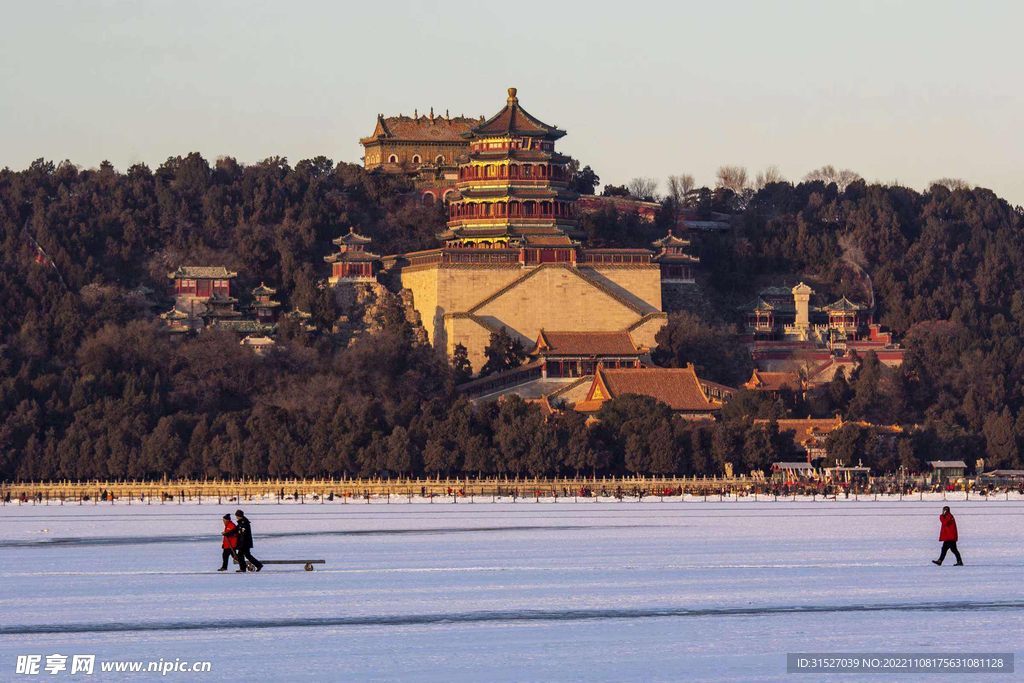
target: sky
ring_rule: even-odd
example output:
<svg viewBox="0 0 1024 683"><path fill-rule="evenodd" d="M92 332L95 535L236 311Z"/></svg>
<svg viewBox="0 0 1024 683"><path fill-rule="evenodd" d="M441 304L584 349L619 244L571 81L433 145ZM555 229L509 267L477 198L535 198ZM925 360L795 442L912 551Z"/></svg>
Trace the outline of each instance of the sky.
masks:
<svg viewBox="0 0 1024 683"><path fill-rule="evenodd" d="M773 164L791 181L824 164L855 170L865 178L923 189L935 178L954 177L991 189L1014 204L1024 204L1024 52L1021 48L1024 2L831 2L712 2L529 2L348 2L344 0L232 1L0 0L0 167L22 169L39 157L93 167L108 159L120 170L140 161L155 169L168 157L198 151L211 161L226 154L248 164L277 154L292 163L321 154L337 161L360 162L359 138L371 134L377 114L442 113L491 116L504 105L507 87L517 87L521 105L534 116L569 131L558 148L592 166L604 183L622 184L634 177L692 173L700 184L713 184L717 166L742 164L752 175Z"/></svg>

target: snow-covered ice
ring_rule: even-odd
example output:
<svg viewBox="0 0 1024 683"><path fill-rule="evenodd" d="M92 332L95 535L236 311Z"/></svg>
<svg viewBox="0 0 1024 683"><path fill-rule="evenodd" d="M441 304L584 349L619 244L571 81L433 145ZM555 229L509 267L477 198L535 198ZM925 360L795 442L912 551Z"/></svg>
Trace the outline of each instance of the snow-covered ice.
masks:
<svg viewBox="0 0 1024 683"><path fill-rule="evenodd" d="M7 505L0 512L0 680L33 679L13 674L18 654L97 654L97 660L211 660L211 674L169 673L163 680L256 681L679 681L894 680L882 675L787 675L786 652L1014 652L1024 667L1024 530L1024 501L976 500L949 503L957 518L965 567L937 566L940 501L669 501L476 504L441 502L279 505L269 501L207 505ZM327 564L307 573L301 567L269 566L258 574L219 573L221 516L241 505L253 523L258 559L323 558ZM153 673L71 675L65 671L46 680L153 680ZM923 674L896 680L936 680Z"/></svg>

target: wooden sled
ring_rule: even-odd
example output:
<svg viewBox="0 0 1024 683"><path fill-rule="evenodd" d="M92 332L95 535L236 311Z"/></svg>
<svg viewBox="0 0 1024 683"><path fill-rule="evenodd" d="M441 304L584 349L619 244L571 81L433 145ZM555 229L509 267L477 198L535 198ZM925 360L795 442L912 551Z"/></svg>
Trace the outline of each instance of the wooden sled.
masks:
<svg viewBox="0 0 1024 683"><path fill-rule="evenodd" d="M321 559L314 559L312 560L261 560L262 565L278 565L299 564L304 565L304 571L313 571L313 564L325 564L325 560ZM246 565L249 571L255 571L255 569L251 563ZM236 559L233 564L238 564Z"/></svg>

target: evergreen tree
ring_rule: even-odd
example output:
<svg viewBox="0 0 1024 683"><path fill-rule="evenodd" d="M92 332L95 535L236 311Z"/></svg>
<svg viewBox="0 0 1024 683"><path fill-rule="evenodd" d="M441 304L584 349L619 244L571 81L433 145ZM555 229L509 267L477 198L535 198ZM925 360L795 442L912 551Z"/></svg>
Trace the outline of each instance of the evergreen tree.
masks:
<svg viewBox="0 0 1024 683"><path fill-rule="evenodd" d="M768 423L752 423L747 429L744 436L743 461L748 471L752 472L756 470L764 472L768 471L773 463L780 460L780 453L778 449L778 424L773 421Z"/></svg>
<svg viewBox="0 0 1024 683"><path fill-rule="evenodd" d="M714 473L721 474L725 473L726 463L730 464L735 468L738 463L743 442L741 434L739 430L743 425L722 422L715 425L712 440L712 447L711 451Z"/></svg>
<svg viewBox="0 0 1024 683"><path fill-rule="evenodd" d="M507 330L503 325L498 332L491 333L488 344L484 350L484 354L487 359L479 375L484 376L513 369L521 365L526 356L526 352L520 339L509 334Z"/></svg>
<svg viewBox="0 0 1024 683"><path fill-rule="evenodd" d="M543 420L538 411L534 415L534 427L532 433L532 440L526 462L526 468L530 475L536 477L549 476L557 474L559 462L559 442L556 430L547 422Z"/></svg>
<svg viewBox="0 0 1024 683"><path fill-rule="evenodd" d="M648 444L643 434L637 433L631 433L626 436L624 447L624 461L626 469L633 474L639 474L651 471L651 458Z"/></svg>
<svg viewBox="0 0 1024 683"><path fill-rule="evenodd" d="M648 472L668 476L678 475L681 469L680 464L679 449L676 444L671 424L663 424L648 435L648 448L650 455L650 463Z"/></svg>
<svg viewBox="0 0 1024 683"><path fill-rule="evenodd" d="M472 375L472 366L468 356L468 351L462 343L457 343L454 349L451 360L451 365L455 375L455 379L456 383L461 383L469 380Z"/></svg>
<svg viewBox="0 0 1024 683"><path fill-rule="evenodd" d="M412 444L407 431L404 427L399 425L394 427L386 442L386 468L390 473L402 475L411 473L414 468L413 463Z"/></svg>
<svg viewBox="0 0 1024 683"><path fill-rule="evenodd" d="M1016 469L1020 467L1019 447L1014 425L1014 419L1008 407L1005 405L1001 413L991 413L986 420L984 426L984 435L986 442L986 452L985 465L986 469Z"/></svg>

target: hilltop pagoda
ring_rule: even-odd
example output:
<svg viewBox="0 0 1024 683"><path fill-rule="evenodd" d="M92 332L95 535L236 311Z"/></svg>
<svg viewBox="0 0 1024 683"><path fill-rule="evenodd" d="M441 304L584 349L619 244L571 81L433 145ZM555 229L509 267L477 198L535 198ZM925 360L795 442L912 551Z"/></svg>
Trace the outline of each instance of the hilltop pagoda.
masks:
<svg viewBox="0 0 1024 683"><path fill-rule="evenodd" d="M251 307L255 313L257 320L263 323L276 323L277 313L281 304L274 298L277 293L275 288L267 287L262 281L259 286L253 289L252 293L254 300Z"/></svg>
<svg viewBox="0 0 1024 683"><path fill-rule="evenodd" d="M324 257L325 261L332 264L332 274L328 281L333 285L342 282L372 282L376 280L375 271L375 264L381 260L380 255L367 251L367 247L373 240L358 234L350 227L349 232L344 236L334 239L333 243L339 246L339 252Z"/></svg>
<svg viewBox="0 0 1024 683"><path fill-rule="evenodd" d="M581 236L578 226L575 202L578 196L570 187L571 174L567 167L570 158L555 152L555 141L566 135L564 131L540 121L520 107L515 88L510 88L506 105L501 111L463 135L469 140L469 155L459 168L457 185L458 195L451 198L447 230L438 236L449 248L524 249L523 263L562 262L574 264L579 243L572 238Z"/></svg>
<svg viewBox="0 0 1024 683"><path fill-rule="evenodd" d="M699 259L685 252L691 245L690 240L681 238L674 235L671 229L666 236L652 243L658 251L651 261L659 264L663 283L672 283L691 284L695 283L693 268L699 263Z"/></svg>

